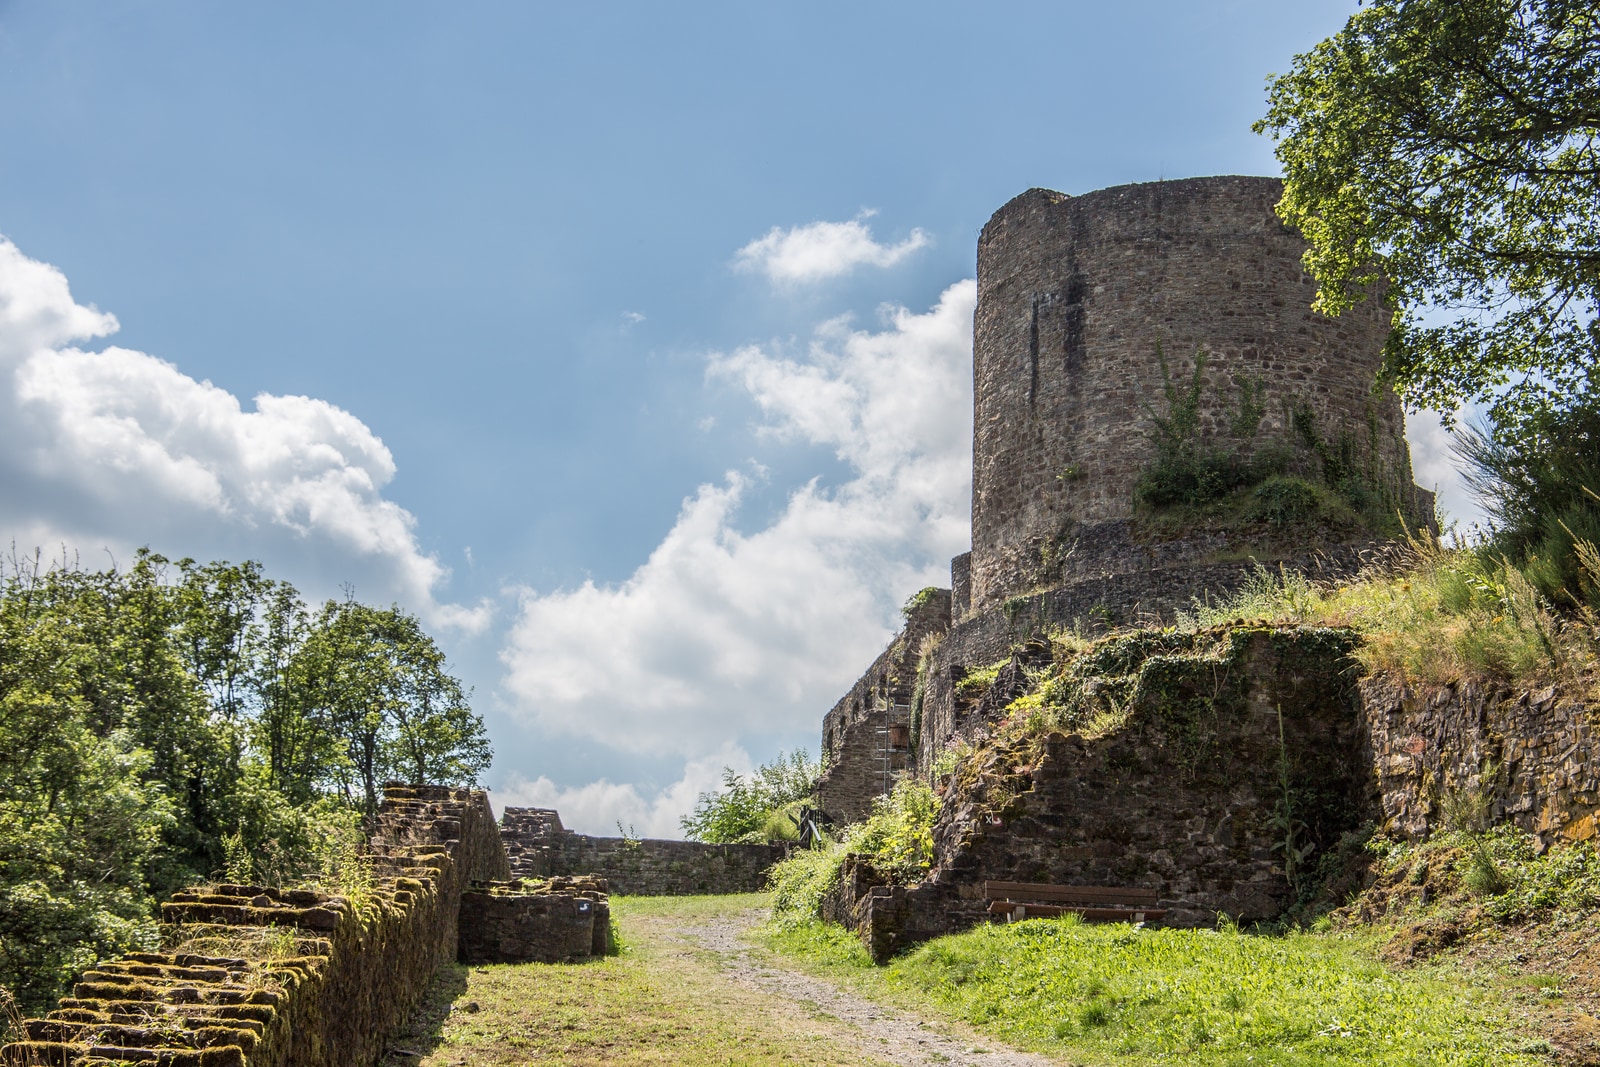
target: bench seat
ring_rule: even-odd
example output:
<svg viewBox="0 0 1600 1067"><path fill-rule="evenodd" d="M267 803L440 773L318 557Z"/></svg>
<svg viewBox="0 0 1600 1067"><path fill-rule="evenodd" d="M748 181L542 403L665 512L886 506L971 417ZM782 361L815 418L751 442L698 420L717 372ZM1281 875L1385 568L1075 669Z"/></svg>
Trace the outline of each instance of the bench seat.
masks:
<svg viewBox="0 0 1600 1067"><path fill-rule="evenodd" d="M992 915L1005 915L1009 921L1033 917L1055 917L1068 913L1077 914L1087 921L1144 923L1161 921L1167 910L1158 907L1159 893L1155 890L1133 887L1068 886L1045 883L990 881L983 882L983 898L989 901L988 912Z"/></svg>

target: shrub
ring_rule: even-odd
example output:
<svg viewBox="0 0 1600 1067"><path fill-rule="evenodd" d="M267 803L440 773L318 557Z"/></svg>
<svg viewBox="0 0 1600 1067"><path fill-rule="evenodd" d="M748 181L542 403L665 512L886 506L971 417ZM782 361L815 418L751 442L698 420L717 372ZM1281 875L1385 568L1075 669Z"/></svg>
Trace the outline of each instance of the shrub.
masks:
<svg viewBox="0 0 1600 1067"><path fill-rule="evenodd" d="M846 829L839 841L826 843L821 848L798 851L774 867L769 877L769 889L773 894L773 916L781 924L792 924L818 917L823 901L837 883L846 854L856 854L899 883L907 885L920 879L931 866L933 851L932 829L939 810L940 800L924 782L902 777L888 795L877 799L868 818Z"/></svg>
<svg viewBox="0 0 1600 1067"><path fill-rule="evenodd" d="M694 810L679 821L689 839L713 843L759 842L793 839L778 830L781 821L793 806L810 798L821 770L820 763L811 760L804 749L780 754L775 761L761 765L748 779L725 766L723 773L723 790L699 794Z"/></svg>
<svg viewBox="0 0 1600 1067"><path fill-rule="evenodd" d="M819 916L824 899L836 884L847 850L841 843L832 843L816 849L797 850L786 859L773 867L769 875L768 889L772 894L772 912L774 920L784 925L808 921Z"/></svg>
<svg viewBox="0 0 1600 1067"><path fill-rule="evenodd" d="M920 879L931 865L933 852L932 830L940 808L940 799L925 782L910 778L900 778L889 794L874 801L872 813L866 820L849 828L843 838L847 851L864 856L877 869L905 885Z"/></svg>

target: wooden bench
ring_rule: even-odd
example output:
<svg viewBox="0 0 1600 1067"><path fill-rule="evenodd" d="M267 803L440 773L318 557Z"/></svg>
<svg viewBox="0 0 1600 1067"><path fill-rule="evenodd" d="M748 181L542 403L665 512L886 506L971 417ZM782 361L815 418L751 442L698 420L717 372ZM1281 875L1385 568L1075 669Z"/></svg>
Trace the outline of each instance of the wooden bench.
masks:
<svg viewBox="0 0 1600 1067"><path fill-rule="evenodd" d="M983 898L989 902L988 912L993 915L1005 915L1009 921L1033 917L1055 917L1067 913L1076 914L1089 921L1159 922L1167 911L1157 907L1160 895L1156 890L1141 888L1076 886L1004 881L984 881Z"/></svg>

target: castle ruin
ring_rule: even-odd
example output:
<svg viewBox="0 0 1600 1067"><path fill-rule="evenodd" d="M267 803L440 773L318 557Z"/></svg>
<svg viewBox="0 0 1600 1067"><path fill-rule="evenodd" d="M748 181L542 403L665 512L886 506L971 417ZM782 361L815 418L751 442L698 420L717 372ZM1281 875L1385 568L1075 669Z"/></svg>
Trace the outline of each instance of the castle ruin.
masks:
<svg viewBox="0 0 1600 1067"><path fill-rule="evenodd" d="M1379 377L1390 312L1376 300L1334 319L1310 310L1316 284L1300 265L1307 243L1273 214L1282 184L1273 178L1227 176L1120 186L1076 196L1032 188L997 210L978 238L974 339L972 550L952 561L951 591L920 604L884 655L825 717L822 748L828 767L818 791L820 807L837 822L859 820L896 770L928 767L970 713L956 697L959 679L1045 627L1165 620L1196 597L1230 592L1260 564L1328 575L1355 570L1362 552L1391 533L1432 524L1433 497L1413 484L1400 400ZM1160 524L1138 505L1138 491L1163 458L1164 451L1216 469L1267 471L1258 521ZM1293 500L1319 493L1360 504L1336 516L1275 514L1274 491ZM918 661L935 640L942 642L923 666L922 693L914 693Z"/></svg>

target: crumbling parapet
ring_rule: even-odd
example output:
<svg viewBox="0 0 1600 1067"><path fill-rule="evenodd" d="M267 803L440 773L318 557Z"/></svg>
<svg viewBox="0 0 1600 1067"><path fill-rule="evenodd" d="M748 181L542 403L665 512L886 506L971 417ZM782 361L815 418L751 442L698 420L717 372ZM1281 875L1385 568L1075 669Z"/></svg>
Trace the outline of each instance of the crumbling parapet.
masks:
<svg viewBox="0 0 1600 1067"><path fill-rule="evenodd" d="M815 789L816 805L835 823L844 824L860 820L870 812L873 799L887 792L896 775L912 766L914 749L921 726L918 702L918 668L924 651L950 627L952 591L930 588L908 608L905 625L852 688L824 717L821 752L824 770Z"/></svg>

